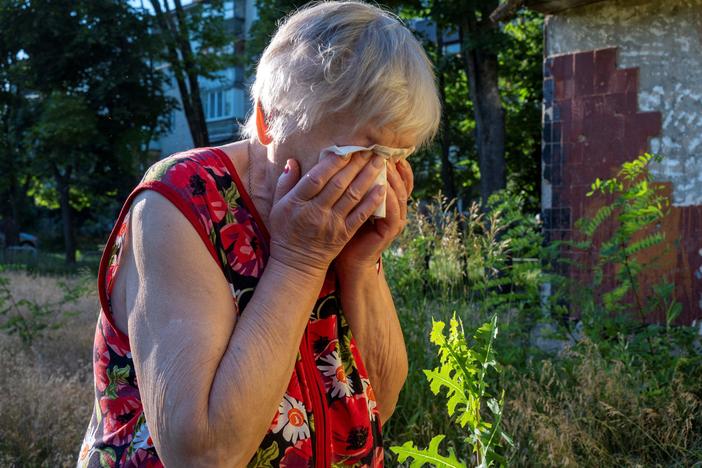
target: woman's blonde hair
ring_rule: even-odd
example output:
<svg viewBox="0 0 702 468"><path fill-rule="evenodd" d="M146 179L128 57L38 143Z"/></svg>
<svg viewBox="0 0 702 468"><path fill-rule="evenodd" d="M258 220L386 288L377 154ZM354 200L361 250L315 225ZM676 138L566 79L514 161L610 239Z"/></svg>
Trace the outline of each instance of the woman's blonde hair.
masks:
<svg viewBox="0 0 702 468"><path fill-rule="evenodd" d="M275 142L281 142L296 131L307 132L331 112L346 111L357 123L356 128L373 121L380 127L389 126L397 133L411 132L417 136L417 147L433 139L439 126L441 109L432 64L418 41L397 16L376 6L357 1L325 1L312 3L294 12L282 21L276 33L260 58L250 93L253 111L242 128L242 133L249 138L256 135L255 104L259 99L268 122L269 135Z"/></svg>

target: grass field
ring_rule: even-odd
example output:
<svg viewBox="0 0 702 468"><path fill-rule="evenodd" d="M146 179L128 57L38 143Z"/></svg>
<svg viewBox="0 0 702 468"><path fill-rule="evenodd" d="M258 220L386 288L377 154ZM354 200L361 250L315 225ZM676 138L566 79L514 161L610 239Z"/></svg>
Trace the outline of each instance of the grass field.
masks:
<svg viewBox="0 0 702 468"><path fill-rule="evenodd" d="M0 368L0 466L44 466L48 467L75 466L80 444L91 413L94 396L92 388L92 343L98 308L97 293L91 293L82 297L69 307L77 312L65 326L47 333L28 347L17 337L0 333L0 353L3 363ZM22 271L6 272L14 300L28 299L41 303L53 303L63 294L57 282L59 278L74 284L82 281L80 277L62 277L33 275Z"/></svg>
<svg viewBox="0 0 702 468"><path fill-rule="evenodd" d="M702 459L702 368L698 361L678 362L669 383L654 386L650 372L628 362L623 351L616 360L604 357L597 346L586 342L559 356L543 356L519 366L506 366L494 384L506 391L504 429L515 439L515 446L506 451L512 466L634 466L667 465L689 466ZM69 285L92 284L88 292L66 308L76 311L59 329L49 329L28 347L17 337L0 333L0 354L3 358L0 375L0 466L74 466L93 403L91 352L94 329L99 308L93 273L85 269L82 275L60 276L31 274L21 270L3 272L15 301L25 298L38 303L53 303L63 294L58 281L66 281ZM410 372L395 413L384 429L385 447L412 440L424 447L435 433L447 434L446 446L452 446L463 459L469 459L469 448L462 441L462 434L446 415L444 398L432 395L422 371L436 365L436 355L428 339L432 317L445 321L455 310L469 327L480 322L485 315L457 289L450 286L457 271L452 259L450 245L446 245L428 274L449 286L428 292L408 285L398 285L398 271L407 265L390 257L386 265L396 291L395 296L409 354ZM387 466L396 466L394 455L387 451ZM509 327L509 316L502 316L500 326Z"/></svg>

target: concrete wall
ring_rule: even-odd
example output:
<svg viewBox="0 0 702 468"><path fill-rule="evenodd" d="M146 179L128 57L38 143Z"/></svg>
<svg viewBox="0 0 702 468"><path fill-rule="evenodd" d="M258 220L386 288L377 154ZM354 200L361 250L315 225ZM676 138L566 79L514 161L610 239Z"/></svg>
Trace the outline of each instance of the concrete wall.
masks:
<svg viewBox="0 0 702 468"><path fill-rule="evenodd" d="M584 215L591 216L598 207L596 202L585 196L594 177L609 178L621 164L646 151L662 154L664 162L653 169L656 180L666 185L674 205L671 214L662 227L670 248L661 261L677 286L676 295L685 308L680 321L689 323L702 316L702 0L611 0L565 11L546 19L544 90L543 207L546 232L552 239L573 238L574 222ZM660 281L659 277L650 277L650 283Z"/></svg>

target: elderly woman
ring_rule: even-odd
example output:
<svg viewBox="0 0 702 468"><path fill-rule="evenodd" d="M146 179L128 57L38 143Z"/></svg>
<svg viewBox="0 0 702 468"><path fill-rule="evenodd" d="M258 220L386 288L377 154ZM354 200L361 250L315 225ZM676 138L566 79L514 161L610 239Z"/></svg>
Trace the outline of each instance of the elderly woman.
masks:
<svg viewBox="0 0 702 468"><path fill-rule="evenodd" d="M101 309L94 342L95 407L80 454L79 466L146 466L383 466L382 425L392 414L409 368L402 333L379 258L405 225L413 178L409 164L402 159L386 159L388 151L405 155L433 138L441 114L431 64L414 36L390 13L360 2L324 2L297 11L283 22L259 61L252 93L254 111L243 129L247 139L217 148L199 148L173 155L152 165L125 202L103 253L98 278ZM321 151L330 146L376 147L344 157ZM371 216L385 202L385 218ZM385 169L387 184L375 183Z"/></svg>

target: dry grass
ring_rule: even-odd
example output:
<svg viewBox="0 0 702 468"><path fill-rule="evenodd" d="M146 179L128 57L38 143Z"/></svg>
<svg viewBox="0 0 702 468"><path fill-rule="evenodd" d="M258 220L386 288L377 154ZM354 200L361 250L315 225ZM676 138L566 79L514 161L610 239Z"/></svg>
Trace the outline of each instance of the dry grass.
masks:
<svg viewBox="0 0 702 468"><path fill-rule="evenodd" d="M628 368L624 361L603 359L594 346L584 346L570 356L533 363L531 370L505 370L500 387L506 389L505 428L518 445L510 454L513 466L620 466L691 465L702 458L702 369L698 363L681 369L673 384L660 389L646 387L652 380L645 370ZM0 395L0 466L74 466L93 403L91 354L94 329L99 308L95 290L70 307L78 312L61 329L51 331L28 348L17 338L0 334ZM411 282L406 286L413 294L398 295L398 307L410 358L410 374L393 417L384 428L386 446L412 439L425 446L433 434L444 433L449 436L445 443L465 451L460 436L445 415L445 401L432 395L422 371L435 365L435 351L428 341L428 332L432 316L445 319L455 310L467 320L477 313L468 302L451 299L451 291L442 291L429 281L429 293L422 291L421 278L410 278L404 269L406 256L389 261L387 267ZM19 272L6 272L14 297L54 303L63 294L56 277L34 276ZM431 278L440 285L450 281ZM79 278L61 279L76 283ZM388 458L387 465L392 467L394 459ZM453 272L449 269L435 269L442 272ZM428 300L433 294L440 299Z"/></svg>
<svg viewBox="0 0 702 468"><path fill-rule="evenodd" d="M3 362L0 371L0 466L75 466L76 458L91 413L93 400L91 354L94 327L99 308L96 292L81 298L68 308L77 312L62 328L50 331L30 347L24 346L17 337L0 334L0 353ZM10 289L15 299L25 298L38 303L54 303L62 294L58 279L74 284L81 278L63 278L35 276L20 272L5 272L5 276L10 280Z"/></svg>
<svg viewBox="0 0 702 468"><path fill-rule="evenodd" d="M680 373L671 384L662 389L646 389L647 379L644 372L628 369L622 361L607 361L601 357L594 346L588 344L569 357L573 367L569 369L557 361L545 360L529 375L506 374L505 382L510 398L505 409L505 429L514 436L518 445L513 461L514 465L562 466L690 466L702 457L702 396L699 369Z"/></svg>

